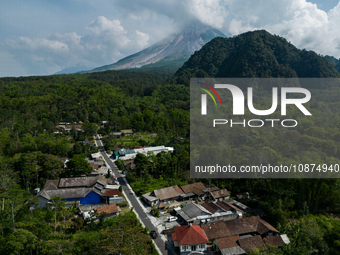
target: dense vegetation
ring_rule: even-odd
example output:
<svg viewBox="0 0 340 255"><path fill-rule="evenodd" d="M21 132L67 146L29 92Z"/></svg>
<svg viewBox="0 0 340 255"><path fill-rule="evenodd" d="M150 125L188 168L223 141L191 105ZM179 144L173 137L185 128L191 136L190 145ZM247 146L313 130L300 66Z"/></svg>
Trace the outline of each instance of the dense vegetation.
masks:
<svg viewBox="0 0 340 255"><path fill-rule="evenodd" d="M202 47L202 49L191 56L189 60L177 71L175 75L177 82L187 84L190 78L195 77L232 77L243 78L258 77L262 78L267 77L273 77L277 78L282 77L288 78L297 77L316 77L320 78L327 77L340 77L339 73L326 58L321 57L312 51L300 50L281 37L272 35L264 30L259 31L248 32L232 38L223 38L219 37L214 39Z"/></svg>
<svg viewBox="0 0 340 255"><path fill-rule="evenodd" d="M127 255L127 246L135 248L135 254L151 254L155 251L133 215L128 214L119 218L85 226L81 220L72 220L74 213L60 210L57 215L57 228L54 222L54 210L28 210L35 201L31 191L37 186L42 187L46 179L52 179L67 175L71 170L84 163L80 160L95 149L83 143L85 137L90 137L97 132L108 135L112 132L127 129L155 134L152 145L174 146L174 154L161 153L156 156L139 156L136 161L136 169L129 172L128 178L132 186L143 192L163 186L201 181L208 185L213 185L230 190L233 197L238 192L248 191L260 202L246 201L250 206L257 208L262 217L289 235L292 245L282 251L271 251L286 254L307 254L311 252L322 254L339 254L340 226L337 215L340 211L340 182L336 179L232 179L194 180L189 178L189 91L187 78L195 76L256 77L336 77L340 75L331 64L313 52L301 51L281 38L259 30L230 39L216 38L193 55L172 80L167 80L168 74L145 70L141 72L112 71L84 74L11 78L0 78L0 193L1 217L0 250L2 254L101 254L119 252ZM319 103L311 106L317 113L326 110L331 114L321 122L322 114L317 114L311 123L305 123L290 131L253 132L249 130L243 133L234 130L230 134L230 143L224 150L229 160L236 164L259 159L275 163L288 159L299 162L309 158L324 162L329 159L336 160L340 158L339 120L337 96L340 88L323 88ZM79 132L74 129L69 133L52 133L59 122L76 122L83 121L84 132ZM111 240L122 234L120 229L128 229L125 242L114 245ZM65 170L58 158L67 156L74 161ZM108 137L109 148L116 145L114 138ZM143 142L141 138L134 136L135 144ZM323 103L329 99L331 107Z"/></svg>

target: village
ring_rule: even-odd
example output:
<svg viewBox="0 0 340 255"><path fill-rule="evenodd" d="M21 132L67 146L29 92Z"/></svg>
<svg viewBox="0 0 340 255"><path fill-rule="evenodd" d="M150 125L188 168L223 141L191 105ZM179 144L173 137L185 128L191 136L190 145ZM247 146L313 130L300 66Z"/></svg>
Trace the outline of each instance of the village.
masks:
<svg viewBox="0 0 340 255"><path fill-rule="evenodd" d="M181 186L175 185L154 190L144 194L132 190L125 177L127 172L135 168L134 159L139 152L145 155L156 154L163 151L166 153L174 151L172 147L159 146L147 147L139 146L135 148L119 145L108 154L102 148L100 136L95 136L92 141L86 137L84 143L93 143L98 147L98 152L92 153L90 158L85 159L94 170L86 176L63 178L55 180L47 180L42 190L36 189L36 196L39 201L39 207L48 208L54 197L60 197L64 202L66 207L73 207L78 209L78 214L85 222L91 220L97 221L99 217L115 217L120 214L132 210L143 224L143 219L137 209L142 210L150 221L152 225L148 227L150 236L157 246L164 245L169 254L221 254L225 255L240 254L247 254L255 250L265 250L271 247L282 247L290 243L289 238L285 233L281 233L257 214L254 210L242 202L251 199L249 192L238 194L230 194L227 189L220 189L215 186L207 186L201 182L197 182ZM119 138L122 134L133 135L133 130L122 130L113 134ZM123 163L120 169L116 165L118 158ZM68 158L60 158L66 166ZM158 249L159 253L164 253L163 249ZM137 202L132 206L134 198ZM68 127L60 125L62 129Z"/></svg>

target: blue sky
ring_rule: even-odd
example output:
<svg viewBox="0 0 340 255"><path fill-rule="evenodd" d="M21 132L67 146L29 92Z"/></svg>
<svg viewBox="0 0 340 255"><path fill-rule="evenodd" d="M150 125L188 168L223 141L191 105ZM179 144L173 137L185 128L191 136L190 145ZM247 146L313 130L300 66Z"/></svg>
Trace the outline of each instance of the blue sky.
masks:
<svg viewBox="0 0 340 255"><path fill-rule="evenodd" d="M314 0L310 2L303 0L261 0L257 1L247 0L173 0L169 1L159 0L60 0L56 1L48 0L2 0L0 6L0 77L9 76L19 76L52 74L65 68L79 66L84 69L91 68L113 63L126 56L141 50L177 31L193 20L197 20L214 27L229 36L239 34L250 30L265 29L270 32L284 37L298 47L313 50L320 54L340 57L340 8L339 1L318 1Z"/></svg>

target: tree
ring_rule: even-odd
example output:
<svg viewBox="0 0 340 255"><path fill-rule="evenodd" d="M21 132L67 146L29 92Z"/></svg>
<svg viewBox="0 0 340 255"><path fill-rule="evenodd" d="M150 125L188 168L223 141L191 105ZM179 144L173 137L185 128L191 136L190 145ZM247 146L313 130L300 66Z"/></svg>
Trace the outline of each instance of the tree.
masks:
<svg viewBox="0 0 340 255"><path fill-rule="evenodd" d="M6 238L7 242L6 243L6 254L33 254L33 252L36 248L39 243L38 238L31 232L27 230L23 229L18 229Z"/></svg>
<svg viewBox="0 0 340 255"><path fill-rule="evenodd" d="M67 167L67 168L70 172L70 174L77 176L90 173L92 170L89 163L85 160L83 155L81 154L76 154L66 163Z"/></svg>
<svg viewBox="0 0 340 255"><path fill-rule="evenodd" d="M55 213L55 231L56 233L57 223L57 214L64 209L65 205L65 201L63 201L62 202L61 197L55 196L57 197L54 197L50 200L51 204L51 208L54 209Z"/></svg>

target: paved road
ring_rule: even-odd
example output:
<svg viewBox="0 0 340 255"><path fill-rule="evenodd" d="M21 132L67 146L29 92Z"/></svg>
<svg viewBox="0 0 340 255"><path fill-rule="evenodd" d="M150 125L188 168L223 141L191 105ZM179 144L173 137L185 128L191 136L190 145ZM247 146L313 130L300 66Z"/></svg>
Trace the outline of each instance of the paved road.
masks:
<svg viewBox="0 0 340 255"><path fill-rule="evenodd" d="M134 193L130 190L121 174L118 170L117 166L110 160L107 154L103 148L101 147L103 146L101 140L100 140L97 135L96 143L103 157L109 166L111 168L113 173L117 178L125 193L127 197L130 201L135 210L139 216L140 220L142 221L144 225L148 227L150 231L153 230L157 230L141 207L140 203L138 203L137 199ZM159 237L153 240L163 255L171 255L173 254L170 250L166 250L166 243Z"/></svg>

